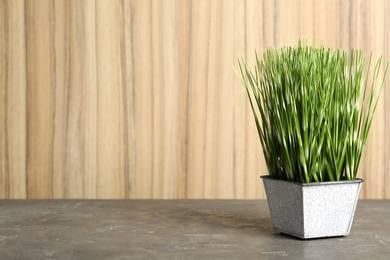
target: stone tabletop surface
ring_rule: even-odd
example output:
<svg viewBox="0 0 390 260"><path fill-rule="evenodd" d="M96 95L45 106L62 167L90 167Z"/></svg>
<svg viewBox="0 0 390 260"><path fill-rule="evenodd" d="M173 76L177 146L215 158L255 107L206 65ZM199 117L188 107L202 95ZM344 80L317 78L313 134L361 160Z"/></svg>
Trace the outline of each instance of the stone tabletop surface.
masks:
<svg viewBox="0 0 390 260"><path fill-rule="evenodd" d="M304 240L274 232L266 200L260 200L0 200L0 259L333 259L390 259L390 201L365 200L359 201L350 235L346 237Z"/></svg>

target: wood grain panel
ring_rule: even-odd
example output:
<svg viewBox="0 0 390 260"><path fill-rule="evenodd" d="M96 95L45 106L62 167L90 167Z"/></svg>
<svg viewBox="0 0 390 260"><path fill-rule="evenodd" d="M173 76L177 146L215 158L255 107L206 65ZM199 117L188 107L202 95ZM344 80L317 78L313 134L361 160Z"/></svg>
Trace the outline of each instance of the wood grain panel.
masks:
<svg viewBox="0 0 390 260"><path fill-rule="evenodd" d="M291 45L302 39L329 47L349 49L360 48L377 59L382 52L385 62L390 59L389 1L375 1L255 0L200 1L148 0L0 0L0 198L266 198L259 176L267 173L252 114L246 95L232 67L237 65L237 58L243 57L253 66L255 48L261 55L267 47ZM390 198L390 105L389 76L380 100L359 171L359 176L366 180L360 198Z"/></svg>
<svg viewBox="0 0 390 260"><path fill-rule="evenodd" d="M205 168L206 163L205 158L206 154L205 150L206 120L207 80L208 60L210 52L209 48L211 8L212 2L204 0L195 4L191 1L190 40L190 49L188 69L189 71L188 81L187 118L187 157L185 158L187 166L186 179L186 197L204 198ZM213 154L214 161L216 154ZM213 110L208 112L215 113Z"/></svg>
<svg viewBox="0 0 390 260"><path fill-rule="evenodd" d="M100 198L110 197L115 198L123 198L125 193L123 182L124 180L124 157L123 118L122 79L120 43L121 26L119 17L120 5L120 1L103 1L96 1L96 26L97 70L97 143L97 197Z"/></svg>
<svg viewBox="0 0 390 260"><path fill-rule="evenodd" d="M52 184L53 176L53 147L54 113L54 81L55 69L53 53L52 30L52 22L53 2L46 0L40 0L38 1L26 1L26 7L27 77L27 181L27 196L30 198L48 198L53 196L53 188Z"/></svg>
<svg viewBox="0 0 390 260"><path fill-rule="evenodd" d="M389 90L390 82L390 77L386 77L385 86L384 93L383 93L385 101L384 118L385 116L384 123L385 132L384 137L384 141L381 145L385 145L385 151L384 155L385 163L385 172L384 177L383 184L385 188L385 193L384 197L388 199L390 196L390 177L389 173L390 165L390 116L390 106L388 102L390 101L390 88ZM384 23L383 30L384 38L384 42L383 47L384 57L390 57L390 19L388 15L387 15L390 11L390 2L385 0L383 9Z"/></svg>
<svg viewBox="0 0 390 260"><path fill-rule="evenodd" d="M18 1L6 2L4 1L0 3L0 15L1 19L0 34L0 87L0 125L0 182L4 185L0 185L0 189L1 197L26 198L26 110L26 59L25 36L25 9L23 1Z"/></svg>
<svg viewBox="0 0 390 260"><path fill-rule="evenodd" d="M132 3L133 24L131 29L132 35L133 49L132 49L134 69L135 107L135 134L137 138L135 144L135 163L134 197L139 198L153 198L153 104L151 101L153 96L153 78L151 69L153 65L152 54L152 36L151 32L152 22L151 1L138 1Z"/></svg>
<svg viewBox="0 0 390 260"><path fill-rule="evenodd" d="M364 188L362 185L362 196L369 198L376 198L385 197L385 188L384 181L386 173L385 165L388 158L385 158L386 154L386 146L384 145L386 125L386 119L385 112L388 108L386 108L385 100L386 94L384 94L380 98L376 112L375 119L372 124L367 143L363 157L363 163L361 167L361 172L366 181ZM385 16L377 11L384 7L384 1L376 1L372 3L364 1L360 1L360 11L358 14L358 19L361 29L358 34L358 47L368 53L372 50L374 60L377 60L385 48L384 43L384 38L386 35L384 31ZM377 41L372 41L373 37Z"/></svg>
<svg viewBox="0 0 390 260"><path fill-rule="evenodd" d="M97 198L97 179L96 177L98 169L97 146L97 117L97 99L98 95L97 84L97 60L96 25L96 1L84 1L85 21L84 27L85 33L85 65L84 63L85 71L85 132L84 134L85 138L84 185L84 198Z"/></svg>
<svg viewBox="0 0 390 260"><path fill-rule="evenodd" d="M274 19L276 17L275 8L276 2L270 1L265 1L261 2L253 1L246 4L245 23L245 54L238 57L244 57L251 65L255 64L255 49L260 55L264 52L268 46L276 46L276 35ZM245 164L244 171L236 173L239 174L244 173L244 193L243 198L265 198L265 193L262 182L260 180L259 176L267 174L267 170L260 145L260 141L258 135L250 106L248 106L246 93L244 92L239 106L246 106L244 122L245 130L245 135L244 139L238 139L239 142L245 139L245 153L242 155L237 154L237 156L244 156ZM236 90L241 90L243 86L237 85ZM245 174L250 172L254 174Z"/></svg>
<svg viewBox="0 0 390 260"><path fill-rule="evenodd" d="M135 108L134 81L133 44L132 37L134 12L130 1L122 1L122 10L120 10L120 23L122 24L121 43L121 63L123 91L122 95L123 115L124 129L123 127L124 149L123 151L124 155L124 182L125 198L131 198L135 195L133 186L135 181L135 154L134 150L135 142Z"/></svg>
<svg viewBox="0 0 390 260"><path fill-rule="evenodd" d="M187 175L188 163L187 159L188 153L188 106L189 108L188 97L189 93L188 90L189 78L190 74L188 68L189 68L191 41L191 31L192 15L191 0L177 1L176 12L177 52L177 71L178 75L177 80L178 101L177 106L178 106L177 115L177 146L176 144L177 152L177 181L176 185L177 195L179 199L187 198Z"/></svg>
<svg viewBox="0 0 390 260"><path fill-rule="evenodd" d="M54 109L53 118L54 122L53 137L53 198L62 198L70 193L65 191L69 185L67 174L67 168L66 164L67 160L67 151L69 147L67 144L67 129L69 101L74 101L68 97L69 89L71 88L69 71L71 66L69 57L70 47L69 45L70 41L70 28L69 24L70 20L69 13L70 9L70 5L64 1L59 2L54 2L52 20L53 18L53 25L50 33L54 35L51 39L52 49L47 50L47 52L51 52L55 59L54 74L54 80L52 88L54 93ZM75 187L79 187L80 183L78 183ZM80 153L76 150L76 154Z"/></svg>
<svg viewBox="0 0 390 260"><path fill-rule="evenodd" d="M7 78L8 54L8 41L7 41L9 32L8 19L8 4L2 0L0 8L1 25L0 26L0 69L0 82L1 86L0 91L0 123L2 127L0 127L0 181L1 187L0 192L0 196L4 198L9 196L9 176L10 172L8 166L8 146L7 142L8 138L7 125L7 98L8 82Z"/></svg>

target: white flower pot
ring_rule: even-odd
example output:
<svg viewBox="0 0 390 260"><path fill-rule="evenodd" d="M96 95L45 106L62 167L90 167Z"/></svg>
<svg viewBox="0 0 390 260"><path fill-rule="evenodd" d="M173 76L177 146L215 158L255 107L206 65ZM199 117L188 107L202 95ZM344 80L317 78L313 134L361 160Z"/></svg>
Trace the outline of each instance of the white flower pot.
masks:
<svg viewBox="0 0 390 260"><path fill-rule="evenodd" d="M345 236L349 234L352 224L353 218L357 203L361 185L364 180L360 179L346 181L342 181L303 183L274 179L268 176L260 176L263 180L270 212L272 220L275 230L284 233L304 239L326 237Z"/></svg>

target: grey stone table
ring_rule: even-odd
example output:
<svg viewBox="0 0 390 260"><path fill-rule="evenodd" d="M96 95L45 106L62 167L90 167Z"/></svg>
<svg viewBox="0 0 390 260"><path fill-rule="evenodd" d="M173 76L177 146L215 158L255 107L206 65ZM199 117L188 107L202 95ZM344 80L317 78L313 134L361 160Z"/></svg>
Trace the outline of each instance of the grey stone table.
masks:
<svg viewBox="0 0 390 260"><path fill-rule="evenodd" d="M359 201L351 233L348 237L302 240L274 232L266 201L252 200L4 200L0 201L0 259L333 259L390 259L390 201L377 201L371 200Z"/></svg>

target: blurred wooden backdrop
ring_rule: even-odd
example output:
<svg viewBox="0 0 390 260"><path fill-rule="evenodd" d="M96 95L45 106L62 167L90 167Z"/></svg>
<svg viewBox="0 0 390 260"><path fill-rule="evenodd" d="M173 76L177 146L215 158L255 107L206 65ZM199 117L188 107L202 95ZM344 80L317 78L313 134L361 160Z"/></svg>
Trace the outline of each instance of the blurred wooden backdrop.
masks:
<svg viewBox="0 0 390 260"><path fill-rule="evenodd" d="M299 38L337 48L361 48L368 52L372 50L376 59L381 52L387 62L390 57L390 1L294 0L241 1L237 0L204 1L86 0L0 0L0 198L266 198L259 176L267 173L246 95L232 67L240 56L253 63L254 49L263 52L266 47L296 44ZM390 84L388 76L365 151L359 174L365 181L360 198L390 198Z"/></svg>

